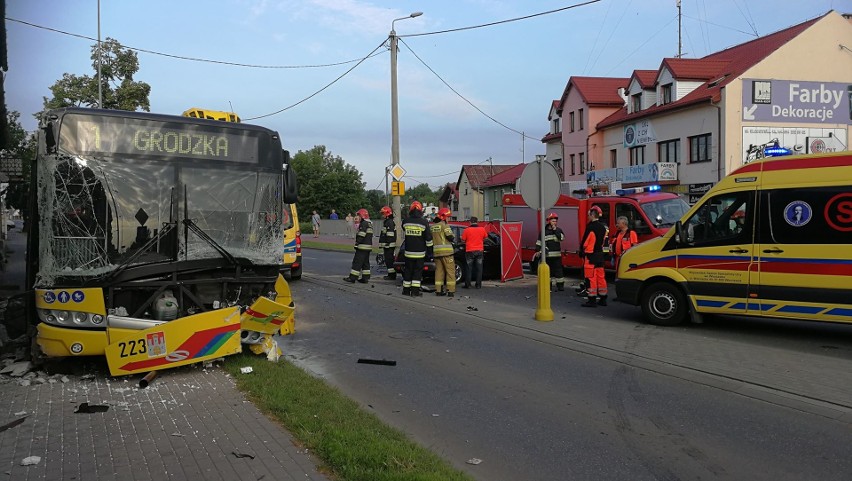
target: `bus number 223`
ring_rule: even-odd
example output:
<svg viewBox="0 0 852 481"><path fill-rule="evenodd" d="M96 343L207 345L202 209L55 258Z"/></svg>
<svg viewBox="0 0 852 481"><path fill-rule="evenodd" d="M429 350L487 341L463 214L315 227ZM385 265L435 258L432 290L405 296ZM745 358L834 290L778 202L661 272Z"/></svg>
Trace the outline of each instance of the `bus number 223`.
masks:
<svg viewBox="0 0 852 481"><path fill-rule="evenodd" d="M128 341L119 343L119 347L121 348L120 357L124 358L125 357L146 353L146 343L144 337L143 339L133 340Z"/></svg>

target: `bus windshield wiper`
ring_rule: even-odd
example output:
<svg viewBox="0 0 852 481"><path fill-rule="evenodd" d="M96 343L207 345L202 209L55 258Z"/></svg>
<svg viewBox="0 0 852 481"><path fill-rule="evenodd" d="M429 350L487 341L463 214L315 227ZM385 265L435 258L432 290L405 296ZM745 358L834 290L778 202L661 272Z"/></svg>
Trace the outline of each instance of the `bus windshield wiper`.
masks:
<svg viewBox="0 0 852 481"><path fill-rule="evenodd" d="M205 232L191 219L186 218L182 221L184 226L190 230L203 240L215 250L232 265L237 265L238 263L235 257Z"/></svg>

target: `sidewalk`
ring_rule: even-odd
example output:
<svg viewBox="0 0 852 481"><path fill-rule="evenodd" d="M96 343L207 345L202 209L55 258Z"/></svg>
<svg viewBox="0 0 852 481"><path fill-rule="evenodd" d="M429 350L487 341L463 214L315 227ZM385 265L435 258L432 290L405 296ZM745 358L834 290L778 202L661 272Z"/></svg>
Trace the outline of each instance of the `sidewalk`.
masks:
<svg viewBox="0 0 852 481"><path fill-rule="evenodd" d="M233 378L217 367L203 369L193 366L162 371L147 389L138 389L138 376L110 378L102 360L76 360L62 364L62 369L77 369L77 374L50 374L33 370L16 378L0 373L0 470L9 480L224 480L328 480L316 467L319 462L296 442L288 432L267 418L237 390ZM26 238L19 227L8 233L8 261L0 274L0 298L13 295L24 290ZM82 403L99 406L105 412L77 413ZM13 353L0 358L0 369L15 361ZM23 467L24 459L35 456L40 458L36 464Z"/></svg>

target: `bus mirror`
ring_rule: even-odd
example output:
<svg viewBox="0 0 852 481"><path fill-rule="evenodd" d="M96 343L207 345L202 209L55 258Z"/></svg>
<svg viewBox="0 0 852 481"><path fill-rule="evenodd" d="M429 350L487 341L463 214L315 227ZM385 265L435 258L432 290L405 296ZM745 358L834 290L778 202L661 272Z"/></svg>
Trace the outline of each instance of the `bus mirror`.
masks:
<svg viewBox="0 0 852 481"><path fill-rule="evenodd" d="M679 219L675 224L674 228L675 230L675 243L679 244L686 239L682 223Z"/></svg>
<svg viewBox="0 0 852 481"><path fill-rule="evenodd" d="M290 154L288 150L283 150L282 148L282 160L283 164L290 164Z"/></svg>
<svg viewBox="0 0 852 481"><path fill-rule="evenodd" d="M48 122L44 129L45 143L48 153L52 153L56 152L57 143L56 134L54 129L54 125L52 122Z"/></svg>
<svg viewBox="0 0 852 481"><path fill-rule="evenodd" d="M284 192L283 201L286 203L296 203L298 198L298 182L295 170L287 164L282 172Z"/></svg>

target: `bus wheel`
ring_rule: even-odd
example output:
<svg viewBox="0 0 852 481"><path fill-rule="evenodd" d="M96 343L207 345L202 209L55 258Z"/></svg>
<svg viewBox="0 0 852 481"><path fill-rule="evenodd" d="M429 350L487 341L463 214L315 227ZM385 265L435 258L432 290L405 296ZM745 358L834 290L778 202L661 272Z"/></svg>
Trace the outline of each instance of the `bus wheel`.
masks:
<svg viewBox="0 0 852 481"><path fill-rule="evenodd" d="M664 326L672 326L680 324L685 318L687 313L687 306L685 297L681 291L674 285L667 282L656 282L643 291L641 306L645 318L652 324Z"/></svg>
<svg viewBox="0 0 852 481"><path fill-rule="evenodd" d="M455 280L457 284L461 282L462 282L464 273L463 268L459 263L455 263L454 266L455 266L455 270L454 274L455 276Z"/></svg>

